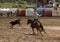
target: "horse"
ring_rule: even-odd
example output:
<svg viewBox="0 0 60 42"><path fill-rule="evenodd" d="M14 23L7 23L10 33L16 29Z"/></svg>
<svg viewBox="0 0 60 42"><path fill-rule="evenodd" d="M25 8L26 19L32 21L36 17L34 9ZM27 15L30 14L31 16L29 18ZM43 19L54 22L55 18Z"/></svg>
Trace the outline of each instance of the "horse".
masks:
<svg viewBox="0 0 60 42"><path fill-rule="evenodd" d="M17 19L8 23L12 24L11 25L11 29L13 29L13 26L17 24L21 25L20 20L21 19Z"/></svg>
<svg viewBox="0 0 60 42"><path fill-rule="evenodd" d="M33 34L35 34L34 29L35 27L38 33L40 31L41 36L43 34L41 33L42 31L46 34L47 34L43 28L43 26L41 22L40 21L36 21L34 24L31 19L28 19L27 21L27 25L30 24L31 24L30 27L32 28Z"/></svg>

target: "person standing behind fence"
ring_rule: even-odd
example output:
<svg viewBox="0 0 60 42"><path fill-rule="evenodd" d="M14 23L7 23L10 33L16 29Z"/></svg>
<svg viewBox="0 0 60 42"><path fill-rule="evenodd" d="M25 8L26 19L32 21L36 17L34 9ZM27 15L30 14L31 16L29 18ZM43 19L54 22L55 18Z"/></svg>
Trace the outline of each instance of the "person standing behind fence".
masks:
<svg viewBox="0 0 60 42"><path fill-rule="evenodd" d="M53 3L54 12L57 13L57 8L58 8L56 3Z"/></svg>

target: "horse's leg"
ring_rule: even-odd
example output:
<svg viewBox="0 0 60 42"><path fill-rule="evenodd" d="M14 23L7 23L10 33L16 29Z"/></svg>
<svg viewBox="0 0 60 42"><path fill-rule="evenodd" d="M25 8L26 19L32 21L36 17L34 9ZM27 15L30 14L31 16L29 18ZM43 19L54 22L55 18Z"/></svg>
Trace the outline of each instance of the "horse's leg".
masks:
<svg viewBox="0 0 60 42"><path fill-rule="evenodd" d="M47 34L45 30L42 28L42 31L46 34Z"/></svg>
<svg viewBox="0 0 60 42"><path fill-rule="evenodd" d="M39 33L38 29L36 29L38 34L39 34Z"/></svg>
<svg viewBox="0 0 60 42"><path fill-rule="evenodd" d="M43 28L42 24L40 27L42 32L43 31L46 35L47 34L48 37L48 35L44 29Z"/></svg>
<svg viewBox="0 0 60 42"><path fill-rule="evenodd" d="M44 33L48 36L49 36L46 32L44 29Z"/></svg>
<svg viewBox="0 0 60 42"><path fill-rule="evenodd" d="M39 35L39 31L40 30L36 29L37 31L38 36Z"/></svg>
<svg viewBox="0 0 60 42"><path fill-rule="evenodd" d="M42 34L40 29L37 30L39 30L41 35L43 36L43 34Z"/></svg>
<svg viewBox="0 0 60 42"><path fill-rule="evenodd" d="M34 28L32 28L33 33L35 36Z"/></svg>

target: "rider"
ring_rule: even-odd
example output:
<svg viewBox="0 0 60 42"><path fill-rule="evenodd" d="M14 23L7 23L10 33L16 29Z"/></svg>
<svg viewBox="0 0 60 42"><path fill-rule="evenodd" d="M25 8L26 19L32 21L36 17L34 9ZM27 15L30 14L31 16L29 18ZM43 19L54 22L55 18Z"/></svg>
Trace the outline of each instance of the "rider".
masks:
<svg viewBox="0 0 60 42"><path fill-rule="evenodd" d="M38 15L36 11L33 18L33 23L34 23L38 21Z"/></svg>

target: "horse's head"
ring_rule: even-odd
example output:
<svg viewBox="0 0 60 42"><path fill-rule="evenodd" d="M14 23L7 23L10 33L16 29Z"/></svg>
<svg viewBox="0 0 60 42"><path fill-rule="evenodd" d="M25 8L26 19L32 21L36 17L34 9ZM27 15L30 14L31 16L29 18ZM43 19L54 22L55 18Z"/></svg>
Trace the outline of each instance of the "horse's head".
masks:
<svg viewBox="0 0 60 42"><path fill-rule="evenodd" d="M31 23L32 21L33 20L29 19L27 20L27 24Z"/></svg>

